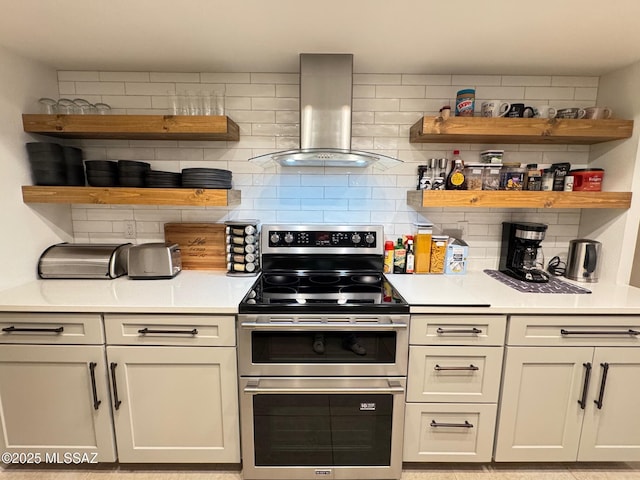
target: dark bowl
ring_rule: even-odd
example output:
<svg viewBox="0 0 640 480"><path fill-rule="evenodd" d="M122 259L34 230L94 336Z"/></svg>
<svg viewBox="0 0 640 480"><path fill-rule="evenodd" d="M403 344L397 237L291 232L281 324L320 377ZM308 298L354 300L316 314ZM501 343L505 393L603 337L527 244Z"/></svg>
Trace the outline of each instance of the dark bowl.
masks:
<svg viewBox="0 0 640 480"><path fill-rule="evenodd" d="M26 143L26 147L29 154L34 153L41 152L45 152L62 153L62 148L59 144L43 142L30 142Z"/></svg>
<svg viewBox="0 0 640 480"><path fill-rule="evenodd" d="M93 160L87 160L84 162L88 172L89 171L100 171L117 172L117 163L113 161Z"/></svg>

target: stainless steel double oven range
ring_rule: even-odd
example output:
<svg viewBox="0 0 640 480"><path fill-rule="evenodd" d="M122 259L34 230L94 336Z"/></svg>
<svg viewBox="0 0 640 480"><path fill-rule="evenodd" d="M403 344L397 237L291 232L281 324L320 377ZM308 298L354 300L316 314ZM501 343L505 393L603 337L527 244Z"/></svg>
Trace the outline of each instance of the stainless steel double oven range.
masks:
<svg viewBox="0 0 640 480"><path fill-rule="evenodd" d="M262 274L239 306L238 330L243 476L248 479L393 479L401 476L405 388L407 367L409 307L383 275L383 230L381 226L289 225L263 225L261 234Z"/></svg>

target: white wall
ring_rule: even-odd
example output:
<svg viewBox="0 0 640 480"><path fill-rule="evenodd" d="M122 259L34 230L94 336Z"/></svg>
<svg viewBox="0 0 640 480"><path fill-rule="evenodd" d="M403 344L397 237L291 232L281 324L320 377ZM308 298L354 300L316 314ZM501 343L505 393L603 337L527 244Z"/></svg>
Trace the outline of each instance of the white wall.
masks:
<svg viewBox="0 0 640 480"><path fill-rule="evenodd" d="M240 142L98 141L78 141L88 159L131 159L151 162L153 169L173 171L196 166L224 168L232 171L234 188L242 190L242 204L236 208L182 208L78 205L73 207L74 240L92 242L123 241L124 220L134 221L138 232L136 242L163 240L163 223L199 221L217 222L232 218L258 218L261 222L306 223L382 223L389 239L412 232L414 222L429 219L444 231L464 226L466 240L470 243L471 269L496 268L502 220L536 221L550 224L544 249L547 259L556 254L565 254L569 240L577 236L580 210L436 209L415 210L406 205L406 191L415 188L418 165L433 157L451 156L453 148L459 148L465 161L479 161L479 152L487 148L505 148L505 160L544 164L567 161L576 166L588 164L589 146L409 144L409 129L423 114L435 114L442 105L453 104L458 89L476 87L478 109L482 100L500 99L558 106L589 106L595 104L598 88L598 77L462 75L355 74L354 81L353 148L374 151L400 158L404 164L381 173L371 169L349 171L344 169L264 169L246 161L252 156L298 146L298 73L192 73L59 71L60 96L107 102L118 113L167 113L169 92L192 90L220 90L226 93L227 114L241 126Z"/></svg>
<svg viewBox="0 0 640 480"><path fill-rule="evenodd" d="M25 143L34 139L23 132L21 114L35 109L37 98L55 95L57 91L57 83L56 72L18 56L4 49L0 48L0 136L0 156L2 168L0 176L0 223L2 230L0 237L0 289L35 279L37 258L47 246L62 240L71 240L70 235L63 233L71 231L69 207L61 206L37 210L22 203L20 186L31 184L30 172L25 147Z"/></svg>
<svg viewBox="0 0 640 480"><path fill-rule="evenodd" d="M605 168L612 190L635 190L632 200L631 209L615 217L610 214L606 217L604 212L584 212L581 228L581 235L595 238L603 243L603 260L607 266L613 266L606 269L603 278L625 284L633 273L636 278L635 285L640 287L640 258L633 259L640 218L640 193L634 186L640 185L640 171L638 167L638 143L640 136L638 125L640 121L640 99L636 93L640 82L640 62L626 68L615 71L602 77L598 95L598 104L612 107L617 117L635 120L633 136L627 140L598 145L592 148L591 159L593 166Z"/></svg>

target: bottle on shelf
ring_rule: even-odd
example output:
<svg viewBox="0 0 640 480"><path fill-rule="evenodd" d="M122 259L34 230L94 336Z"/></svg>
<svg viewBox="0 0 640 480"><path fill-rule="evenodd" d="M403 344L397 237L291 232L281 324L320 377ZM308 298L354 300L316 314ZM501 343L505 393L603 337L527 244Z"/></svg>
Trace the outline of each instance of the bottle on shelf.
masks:
<svg viewBox="0 0 640 480"><path fill-rule="evenodd" d="M406 250L404 246L402 238L398 238L394 250L393 273L405 273L406 261Z"/></svg>
<svg viewBox="0 0 640 480"><path fill-rule="evenodd" d="M393 273L394 255L394 243L391 241L385 241L384 256L383 273Z"/></svg>
<svg viewBox="0 0 640 480"><path fill-rule="evenodd" d="M464 163L460 155L459 150L454 150L453 155L452 162L452 166L448 176L446 180L446 190L467 190L467 185L466 178L464 172Z"/></svg>
<svg viewBox="0 0 640 480"><path fill-rule="evenodd" d="M407 241L407 247L405 265L406 263L405 269L405 273L410 274L414 274L415 264L415 257L413 243L413 238L409 237Z"/></svg>

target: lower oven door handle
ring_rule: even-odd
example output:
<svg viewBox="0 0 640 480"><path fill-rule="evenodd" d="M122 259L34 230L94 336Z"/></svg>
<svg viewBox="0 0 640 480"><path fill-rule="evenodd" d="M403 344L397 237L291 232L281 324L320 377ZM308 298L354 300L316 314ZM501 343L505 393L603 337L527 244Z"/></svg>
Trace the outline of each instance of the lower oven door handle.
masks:
<svg viewBox="0 0 640 480"><path fill-rule="evenodd" d="M351 394L374 393L378 393L382 394L387 393L393 394L398 393L404 393L406 389L398 382L392 381L388 381L388 387L349 387L345 388L333 387L315 387L311 386L307 387L302 386L292 387L260 387L260 380L253 380L248 382L247 386L242 390L247 394L276 394L299 393L330 393Z"/></svg>
<svg viewBox="0 0 640 480"><path fill-rule="evenodd" d="M285 328L289 331L297 331L301 330L308 331L337 331L372 330L378 331L383 330L396 330L407 329L408 325L404 323L381 324L369 323L351 324L349 323L339 324L313 323L247 323L240 323L241 328L253 330L273 330L280 331Z"/></svg>

